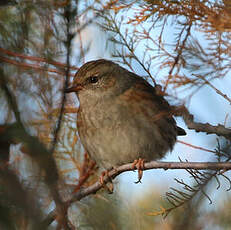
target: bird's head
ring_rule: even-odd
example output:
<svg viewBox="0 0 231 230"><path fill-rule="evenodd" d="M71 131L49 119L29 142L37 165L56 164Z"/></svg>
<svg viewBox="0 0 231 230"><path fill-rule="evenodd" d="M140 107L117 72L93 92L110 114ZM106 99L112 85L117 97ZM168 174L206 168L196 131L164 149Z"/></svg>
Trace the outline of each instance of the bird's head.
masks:
<svg viewBox="0 0 231 230"><path fill-rule="evenodd" d="M109 88L115 84L115 69L119 67L118 65L111 61L103 59L98 59L100 60L92 61L88 62L81 67L77 72L74 78L74 80L71 87L66 89L65 92L68 93L74 92L78 94L77 95L81 94L81 91L87 91L89 92L94 91L95 94L99 91L105 91Z"/></svg>

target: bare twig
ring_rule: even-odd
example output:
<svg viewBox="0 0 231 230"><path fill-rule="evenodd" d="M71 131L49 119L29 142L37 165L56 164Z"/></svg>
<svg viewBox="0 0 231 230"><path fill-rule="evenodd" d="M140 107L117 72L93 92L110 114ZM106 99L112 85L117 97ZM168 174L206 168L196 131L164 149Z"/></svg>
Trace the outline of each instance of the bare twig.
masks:
<svg viewBox="0 0 231 230"><path fill-rule="evenodd" d="M208 149L198 146L193 145L189 143L179 140L177 140L177 142L188 146L192 148L204 151L209 152L216 154L217 154L217 152L212 150Z"/></svg>
<svg viewBox="0 0 231 230"><path fill-rule="evenodd" d="M45 58L30 56L22 54L21 54L8 50L5 49L0 47L0 52L4 53L5 54L10 56L17 57L24 59L26 59L32 61L42 62L54 65L55 66L57 66L65 68L66 66L66 64L59 62L51 60ZM70 66L70 69L74 70L78 70L79 68L72 66Z"/></svg>
<svg viewBox="0 0 231 230"><path fill-rule="evenodd" d="M193 75L200 78L201 79L209 86L214 90L216 90L214 91L225 99L231 104L231 98L230 98L225 94L223 93L212 84L202 76L194 74Z"/></svg>
<svg viewBox="0 0 231 230"><path fill-rule="evenodd" d="M152 161L144 164L144 170L158 169L162 169L166 170L171 169L188 169L193 170L191 169L198 170L226 170L226 171L231 169L231 162L177 162L168 162ZM102 188L105 186L103 185L102 185L99 181L88 187L80 189L77 193L73 193L73 196L66 202L69 204L78 201L91 194L94 194ZM113 179L122 173L128 171L132 171L135 169L132 169L133 164L131 162L130 164L126 164L111 170L108 174L108 177L104 177L104 182L107 183L111 178ZM45 222L51 223L54 219L56 215L56 211L54 209L47 217L44 221Z"/></svg>
<svg viewBox="0 0 231 230"><path fill-rule="evenodd" d="M189 37L191 32L192 23L191 20L188 24L188 28L186 30L186 34L184 40L183 40L181 45L177 44L177 47L179 47L177 51L178 52L176 57L174 58L174 62L168 74L168 79L166 81L166 85L165 83L164 89L163 91L165 92L168 86L170 80L172 76L172 74L174 70L175 66L177 66L177 65L179 61L183 51L185 47L186 42ZM185 29L185 26L182 30L181 35Z"/></svg>
<svg viewBox="0 0 231 230"><path fill-rule="evenodd" d="M189 112L186 107L181 107L180 109L176 109L174 114L178 116L182 116L188 128L191 129L195 130L197 132L204 132L208 134L215 134L219 136L222 136L230 140L231 140L231 129L229 129L220 124L219 124L216 126L212 125L208 123L203 123L195 122L194 120L194 116L191 114Z"/></svg>
<svg viewBox="0 0 231 230"><path fill-rule="evenodd" d="M66 95L64 91L68 87L69 79L70 63L71 47L71 43L73 36L72 36L70 31L71 17L71 12L69 4L66 10L65 14L67 22L66 27L67 40L66 41L66 48L67 52L66 57L66 64L65 75L65 79L64 86L62 94L61 106L58 118L57 125L54 130L54 137L51 149L51 153L53 153L55 149L57 142L58 138L58 134L61 128L63 115L64 113L64 107L66 100Z"/></svg>
<svg viewBox="0 0 231 230"><path fill-rule="evenodd" d="M22 62L17 61L4 57L0 56L0 61L15 65L23 68L30 68L43 71L47 71L53 73L59 74L60 75L64 75L65 73L56 69L50 68L45 68L37 64L22 63ZM69 77L70 76L74 77L76 75L74 74L69 73Z"/></svg>
<svg viewBox="0 0 231 230"><path fill-rule="evenodd" d="M188 169L207 170L222 170L220 169L230 170L231 168L231 162L222 162L224 163L218 162L167 162L151 161L144 164L144 170L159 169L166 169L164 170L171 169ZM77 193L73 197L72 201L77 201L90 194L92 194L96 192L103 187L100 183L101 182L97 182L87 188L81 190ZM109 172L109 177L114 178L124 172L129 171L133 171L132 166L132 164L126 164L114 169ZM105 178L105 182L109 182L109 178Z"/></svg>

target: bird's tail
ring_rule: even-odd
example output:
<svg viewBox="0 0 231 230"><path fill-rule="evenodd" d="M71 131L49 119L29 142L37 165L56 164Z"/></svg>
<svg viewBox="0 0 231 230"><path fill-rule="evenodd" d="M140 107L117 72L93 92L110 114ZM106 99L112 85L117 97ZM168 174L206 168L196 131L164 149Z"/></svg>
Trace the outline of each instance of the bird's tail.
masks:
<svg viewBox="0 0 231 230"><path fill-rule="evenodd" d="M177 134L178 136L182 136L186 135L186 134L185 130L177 126Z"/></svg>

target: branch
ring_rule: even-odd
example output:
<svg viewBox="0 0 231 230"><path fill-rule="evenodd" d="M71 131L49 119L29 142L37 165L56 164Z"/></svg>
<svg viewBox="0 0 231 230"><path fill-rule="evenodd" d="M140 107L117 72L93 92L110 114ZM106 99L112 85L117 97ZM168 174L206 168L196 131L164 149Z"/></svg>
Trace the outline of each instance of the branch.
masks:
<svg viewBox="0 0 231 230"><path fill-rule="evenodd" d="M64 75L64 72L58 70L53 68L45 68L37 64L31 64L24 62L17 61L7 58L0 56L0 60L1 62L5 62L11 64L24 68L30 68L43 71L47 71L53 73L59 74L60 75ZM69 76L73 77L76 75L74 74L69 73Z"/></svg>
<svg viewBox="0 0 231 230"><path fill-rule="evenodd" d="M179 42L182 34L185 29L186 26L183 28L180 34L180 35L177 46L176 45L176 49L178 49L178 53L176 57L175 56L173 64L168 74L168 79L166 80L166 84L165 84L163 92L164 91L165 93L168 86L170 79L171 79L174 68L177 66L182 55L182 53L185 47L185 45L191 33L192 21L190 21L188 25L188 28L186 30L186 34L184 40L183 40L181 45L179 45Z"/></svg>
<svg viewBox="0 0 231 230"><path fill-rule="evenodd" d="M144 169L142 170L161 169L167 170L170 169L187 169L208 170L230 170L231 168L231 162L166 162L152 161L144 164ZM93 194L99 190L103 187L100 183L101 182L97 182L87 188L85 188L81 190L75 194L71 201L72 202L79 200L90 194ZM111 170L107 175L113 179L117 176L124 172L129 171L133 171L132 166L133 166L132 162L131 164L126 164L119 167ZM109 181L111 179L109 178L105 178L105 183Z"/></svg>
<svg viewBox="0 0 231 230"><path fill-rule="evenodd" d="M212 84L202 76L200 75L192 74L195 76L201 79L209 86L214 90L215 90L215 92L221 96L230 103L228 104L231 104L231 98L230 98L225 94L223 93Z"/></svg>
<svg viewBox="0 0 231 230"><path fill-rule="evenodd" d="M144 164L144 169L142 170L161 169L167 170L170 169L185 169L206 170L224 170L226 171L231 169L231 162L168 162L152 161ZM70 204L74 202L78 201L91 194L94 194L102 188L105 186L98 181L92 185L86 188L84 188L80 189L77 193L72 193L72 197L67 200L66 203ZM109 171L108 176L109 177L104 177L104 183L106 183L113 179L122 173L128 171L135 171L132 169L133 165L131 162L130 164L126 164L118 167ZM56 214L56 210L51 211L43 222L46 223L51 223L55 218ZM74 188L72 188L72 191L74 191Z"/></svg>
<svg viewBox="0 0 231 230"><path fill-rule="evenodd" d="M65 80L63 88L61 103L61 106L57 122L53 132L53 137L52 146L50 150L52 154L53 153L54 153L56 145L57 144L59 131L61 130L62 121L64 112L64 107L66 100L66 96L65 89L67 89L68 88L70 67L70 62L71 48L71 44L73 37L73 36L70 31L70 26L73 19L70 9L70 5L68 5L65 10L64 13L66 21L67 21L66 26L66 33L67 39L65 43L66 47L66 53L67 51L66 58L66 63L65 76Z"/></svg>
<svg viewBox="0 0 231 230"><path fill-rule="evenodd" d="M43 62L43 63L52 64L52 65L64 68L66 68L66 64L59 62L55 61L45 58L38 57L25 55L23 54L18 53L5 49L4 50L1 46L0 49L0 54L1 52L7 55L12 56L17 58L18 57L24 59L26 59L30 61ZM74 66L70 66L70 70L71 68L72 70L76 71L80 68L78 68Z"/></svg>
<svg viewBox="0 0 231 230"><path fill-rule="evenodd" d="M212 125L208 123L204 123L194 122L194 116L191 114L189 112L185 106L178 108L175 109L174 115L178 116L182 116L188 128L191 129L195 130L197 132L204 132L208 134L215 134L219 136L222 136L230 140L231 140L231 129L227 128L224 126L220 124L219 124L216 126Z"/></svg>

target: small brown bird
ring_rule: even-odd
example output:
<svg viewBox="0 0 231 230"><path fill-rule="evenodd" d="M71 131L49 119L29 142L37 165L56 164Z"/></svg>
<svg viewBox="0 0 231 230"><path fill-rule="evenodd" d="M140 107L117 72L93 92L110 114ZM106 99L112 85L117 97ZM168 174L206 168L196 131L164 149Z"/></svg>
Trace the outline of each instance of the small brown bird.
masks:
<svg viewBox="0 0 231 230"><path fill-rule="evenodd" d="M72 87L67 89L65 93L75 92L80 102L80 106L77 118L77 126L81 141L85 149L101 168L108 169L127 163L133 162L137 159L144 159L148 161L159 159L163 157L167 151L172 150L175 143L177 135L186 135L185 131L181 128L177 126L175 121L171 114L171 109L168 103L162 96L157 94L155 88L142 78L109 60L100 59L95 61L91 61L83 65L76 73Z"/></svg>

